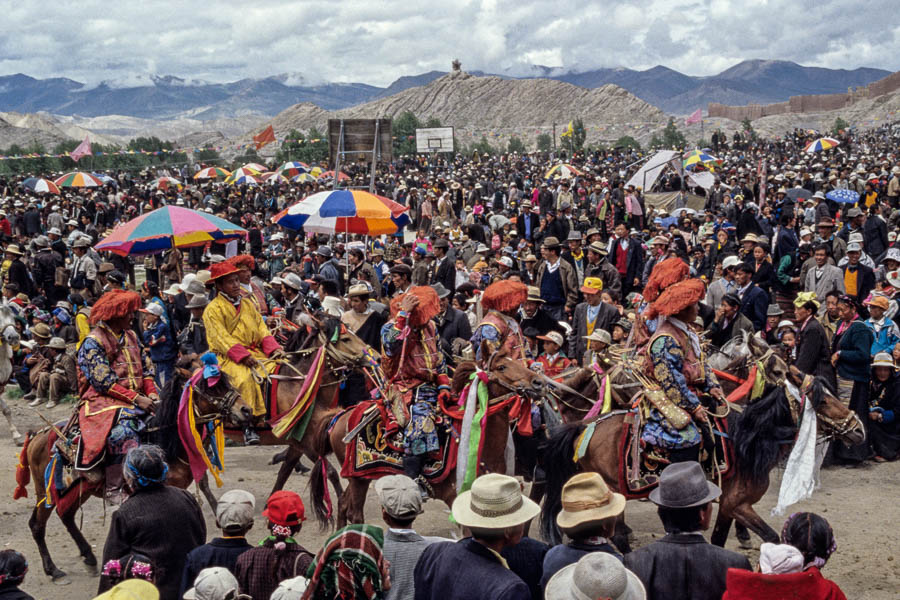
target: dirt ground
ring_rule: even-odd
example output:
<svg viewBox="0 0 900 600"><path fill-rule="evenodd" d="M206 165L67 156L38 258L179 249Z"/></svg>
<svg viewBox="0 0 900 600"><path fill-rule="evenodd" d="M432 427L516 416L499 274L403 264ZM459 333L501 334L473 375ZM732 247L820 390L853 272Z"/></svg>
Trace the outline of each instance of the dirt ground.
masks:
<svg viewBox="0 0 900 600"><path fill-rule="evenodd" d="M886 600L900 598L900 545L897 541L897 524L900 519L900 466L900 462L854 469L832 468L822 472L822 488L809 500L792 508L796 511L807 510L820 513L830 521L837 539L837 551L824 570L824 575L838 583L848 597L857 600ZM29 486L29 498L12 501L17 450L10 439L5 422L0 421L0 497L4 498L0 523L0 538L5 548L14 548L24 553L30 562L30 569L23 588L37 599L90 598L96 593L97 579L88 575L71 540L55 515L48 524L48 545L58 566L69 574L72 583L66 586L54 585L43 573L38 553L27 524L35 498L33 489ZM275 467L266 465L276 447L227 448L224 485L216 494L235 488L247 489L256 495L258 516L275 476ZM664 534L651 503L632 501L626 509L627 520L635 532L638 547ZM81 517L83 531L100 559L108 525L109 513L98 499L93 499L86 504ZM448 509L441 502L431 501L415 525L420 534L449 537L457 535L448 522ZM21 400L11 400L15 421L21 431L42 426L39 417ZM774 473L773 485L756 510L779 532L784 518L769 516L776 499L780 473ZM328 535L308 521L298 538L309 551L317 551ZM369 523L380 525L380 509L371 490L365 506ZM287 485L308 500L307 477L294 475ZM72 405L64 405L43 413L54 420L65 419ZM263 537L263 519L259 517L248 538L253 544ZM215 522L208 506L204 506L209 537L215 535ZM754 566L758 558L758 550L746 552ZM732 537L727 547L737 550L736 542Z"/></svg>

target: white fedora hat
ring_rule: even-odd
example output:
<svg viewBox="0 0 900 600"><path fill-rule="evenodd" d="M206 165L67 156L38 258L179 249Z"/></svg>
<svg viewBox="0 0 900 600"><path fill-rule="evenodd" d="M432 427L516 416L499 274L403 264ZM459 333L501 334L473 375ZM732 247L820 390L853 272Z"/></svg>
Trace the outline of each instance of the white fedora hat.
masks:
<svg viewBox="0 0 900 600"><path fill-rule="evenodd" d="M463 492L454 500L451 511L454 519L462 526L489 529L503 529L523 524L540 514L540 506L522 494L520 483L515 478L501 474L489 473L476 478L470 490Z"/></svg>
<svg viewBox="0 0 900 600"><path fill-rule="evenodd" d="M645 589L637 575L626 568L618 558L606 552L589 552L576 563L568 565L553 575L546 585L545 592L545 600L581 600L601 598L607 598L611 600L643 600L647 598Z"/></svg>

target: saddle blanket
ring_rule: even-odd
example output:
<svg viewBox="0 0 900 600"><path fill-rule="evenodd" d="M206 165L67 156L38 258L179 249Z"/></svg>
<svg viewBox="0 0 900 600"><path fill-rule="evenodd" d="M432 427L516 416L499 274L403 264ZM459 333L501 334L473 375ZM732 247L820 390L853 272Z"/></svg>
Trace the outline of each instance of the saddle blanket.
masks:
<svg viewBox="0 0 900 600"><path fill-rule="evenodd" d="M663 448L648 446L638 439L640 451L636 453L631 451L635 435L640 436L640 427L635 428L632 420L629 415L623 424L619 447L620 455L619 490L628 499L644 498L658 485L660 473L669 464L668 451ZM728 437L728 427L726 419L715 418L710 420L714 426L715 452L711 455L706 447L701 453L701 461L708 478L714 482L729 475L733 464L733 448Z"/></svg>
<svg viewBox="0 0 900 600"><path fill-rule="evenodd" d="M404 454L402 432L386 437L381 414L369 423L348 443L340 476L347 478L354 477L369 479L376 479L387 475L404 473L402 463ZM440 449L427 455L422 473L429 482L440 483L455 469L458 443L445 426L437 426ZM363 402L355 407L349 418L347 430L351 430L359 424L366 411L374 402Z"/></svg>
<svg viewBox="0 0 900 600"><path fill-rule="evenodd" d="M80 496L100 488L102 481L93 481L76 470L69 460L55 448L59 438L55 431L51 430L48 435L48 447L50 451L51 459L44 471L44 480L45 484L44 497L41 501L48 508L55 507L58 515L62 518L66 517L80 505L79 500ZM81 435L76 434L67 442L72 447L77 447ZM65 426L65 421L57 426Z"/></svg>

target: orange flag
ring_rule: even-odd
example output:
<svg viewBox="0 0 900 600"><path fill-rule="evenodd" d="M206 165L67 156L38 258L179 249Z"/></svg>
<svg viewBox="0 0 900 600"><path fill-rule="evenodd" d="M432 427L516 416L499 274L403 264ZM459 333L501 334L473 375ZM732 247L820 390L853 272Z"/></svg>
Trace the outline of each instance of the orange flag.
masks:
<svg viewBox="0 0 900 600"><path fill-rule="evenodd" d="M268 144L276 141L274 131L272 125L270 125L264 130L258 134L253 137L255 144L256 149L258 150Z"/></svg>

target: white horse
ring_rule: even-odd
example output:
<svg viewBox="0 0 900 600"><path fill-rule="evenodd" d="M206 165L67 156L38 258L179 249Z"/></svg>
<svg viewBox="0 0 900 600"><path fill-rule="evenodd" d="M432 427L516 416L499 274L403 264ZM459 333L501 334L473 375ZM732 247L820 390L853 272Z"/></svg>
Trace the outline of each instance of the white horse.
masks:
<svg viewBox="0 0 900 600"><path fill-rule="evenodd" d="M5 304L0 304L0 410L7 421L13 441L19 443L22 437L12 420L11 411L3 396L3 390L10 380L13 372L12 358L13 354L13 347L19 344L20 338L15 326L15 316L11 308Z"/></svg>

